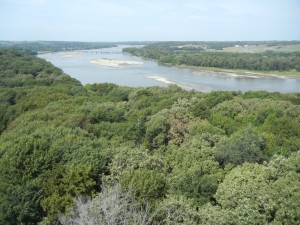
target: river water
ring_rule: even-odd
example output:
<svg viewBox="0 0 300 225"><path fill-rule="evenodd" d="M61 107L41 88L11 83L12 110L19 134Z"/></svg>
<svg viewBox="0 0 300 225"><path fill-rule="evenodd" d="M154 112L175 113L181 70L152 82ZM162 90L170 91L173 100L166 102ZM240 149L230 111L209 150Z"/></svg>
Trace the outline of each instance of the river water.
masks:
<svg viewBox="0 0 300 225"><path fill-rule="evenodd" d="M45 59L61 69L72 77L78 79L82 84L95 83L102 83L106 82L133 87L162 86L164 87L170 84L176 84L181 87L188 90L194 89L200 91L206 92L214 90L245 91L255 91L262 90L272 92L300 92L300 79L282 77L268 76L262 76L250 74L243 75L227 73L204 71L197 71L189 69L185 69L160 65L156 61L146 60L133 56L127 53L122 53L122 48L131 46L121 45L117 47L101 49L76 51L72 52L60 52L39 54L39 57Z"/></svg>

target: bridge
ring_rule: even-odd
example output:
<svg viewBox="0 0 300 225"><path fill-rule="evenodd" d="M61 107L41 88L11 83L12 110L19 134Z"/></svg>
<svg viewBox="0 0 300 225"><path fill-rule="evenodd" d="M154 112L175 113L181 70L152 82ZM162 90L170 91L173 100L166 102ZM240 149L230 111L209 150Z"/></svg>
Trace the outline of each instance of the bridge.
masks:
<svg viewBox="0 0 300 225"><path fill-rule="evenodd" d="M89 53L100 54L122 54L122 52L118 52L108 51L92 51Z"/></svg>

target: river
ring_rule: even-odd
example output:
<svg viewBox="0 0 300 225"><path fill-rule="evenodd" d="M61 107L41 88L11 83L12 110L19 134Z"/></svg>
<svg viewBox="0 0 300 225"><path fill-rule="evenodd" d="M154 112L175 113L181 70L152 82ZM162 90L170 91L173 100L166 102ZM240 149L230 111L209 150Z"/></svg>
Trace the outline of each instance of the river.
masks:
<svg viewBox="0 0 300 225"><path fill-rule="evenodd" d="M91 50L86 50L66 52L61 52L38 54L39 57L45 59L61 69L72 77L78 79L82 84L95 83L101 83L108 82L126 86L135 87L160 86L164 87L170 84L175 84L185 89L189 90L194 89L199 91L208 92L214 90L243 91L255 91L262 90L272 92L300 92L300 79L283 77L284 76L263 76L252 74L237 74L220 72L200 71L160 65L156 61L147 60L133 56L127 53L122 53L122 48L131 46L121 45L117 47Z"/></svg>

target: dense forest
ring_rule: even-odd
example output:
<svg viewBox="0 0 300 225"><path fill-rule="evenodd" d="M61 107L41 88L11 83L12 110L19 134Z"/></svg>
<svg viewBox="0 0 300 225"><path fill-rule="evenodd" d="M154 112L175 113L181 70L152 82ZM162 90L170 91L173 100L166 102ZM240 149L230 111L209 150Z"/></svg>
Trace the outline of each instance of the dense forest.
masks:
<svg viewBox="0 0 300 225"><path fill-rule="evenodd" d="M32 54L36 54L39 52L48 52L67 51L78 50L97 49L115 47L119 44L122 45L146 45L155 43L156 42L142 41L144 42L139 41L121 42L85 42L65 41L0 41L0 48L4 48L4 49L8 48L18 50L26 51L31 53Z"/></svg>
<svg viewBox="0 0 300 225"><path fill-rule="evenodd" d="M262 92L218 92L202 93L194 91L186 91L174 85L164 88L155 87L143 88L120 87L114 84L91 84L84 86L47 62L27 53L14 50L1 49L0 55L0 224L6 225L33 224L45 225L52 224L222 224L300 224L300 93L285 94ZM149 53L152 47L134 51ZM299 55L288 55L298 61ZM270 59L278 56L270 54Z"/></svg>
<svg viewBox="0 0 300 225"><path fill-rule="evenodd" d="M15 41L17 42L9 41L0 41L0 48L8 48L18 50L28 51L33 53L40 52L51 51L49 52L59 51L80 50L85 49L89 49L104 48L113 47L117 46L116 43L94 42L82 42L60 41Z"/></svg>
<svg viewBox="0 0 300 225"><path fill-rule="evenodd" d="M124 51L134 55L143 57L147 59L151 59L156 60L160 63L171 65L183 65L201 67L209 67L227 69L238 69L260 71L300 71L300 52L284 52L268 51L257 53L244 53L215 51L217 50L221 50L226 47L239 46L244 46L258 44L263 44L267 46L275 46L284 44L284 42L163 42L161 43L156 43L148 45L142 48L125 48ZM300 43L298 42L286 42L290 45Z"/></svg>
<svg viewBox="0 0 300 225"><path fill-rule="evenodd" d="M191 50L189 51L198 50L222 50L229 47L240 46L246 46L257 45L255 46L264 45L265 47L269 47L280 48L284 46L289 46L296 45L300 44L300 41L167 41L163 42L152 42L144 43L144 45L151 45L148 47L162 49L185 50Z"/></svg>

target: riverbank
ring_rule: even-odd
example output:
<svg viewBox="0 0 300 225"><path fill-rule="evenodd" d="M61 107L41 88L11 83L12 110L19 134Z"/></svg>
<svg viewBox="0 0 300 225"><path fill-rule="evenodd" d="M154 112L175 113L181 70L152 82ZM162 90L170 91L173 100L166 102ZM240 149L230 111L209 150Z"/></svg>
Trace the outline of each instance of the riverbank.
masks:
<svg viewBox="0 0 300 225"><path fill-rule="evenodd" d="M189 69L201 72L207 72L227 74L229 75L236 76L234 75L249 77L257 78L264 77L273 77L291 79L300 79L300 72L296 71L254 71L250 70L234 69L227 69L212 67L202 67L183 65L178 65L175 67L177 67L185 69Z"/></svg>
<svg viewBox="0 0 300 225"><path fill-rule="evenodd" d="M179 83L161 76L147 76L147 78L159 81L160 82L170 85L176 85L181 88L188 91L193 90L194 90L207 93L208 92L212 91L212 89L204 85L197 85L197 87L194 86L190 84L184 83Z"/></svg>
<svg viewBox="0 0 300 225"><path fill-rule="evenodd" d="M42 57L47 60L48 59L57 59L72 58L77 58L81 57L83 53L78 51L67 51L63 52L63 54L51 54L48 56Z"/></svg>

